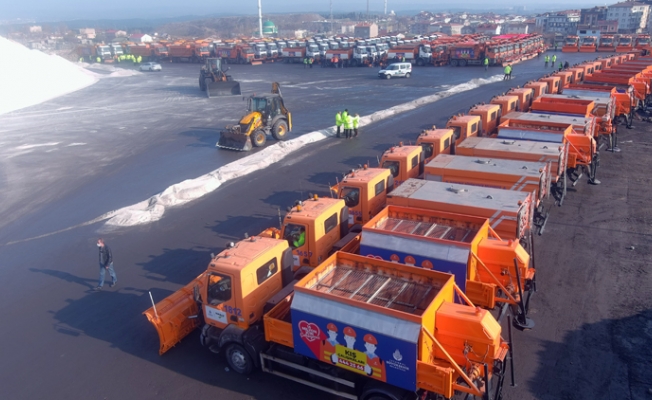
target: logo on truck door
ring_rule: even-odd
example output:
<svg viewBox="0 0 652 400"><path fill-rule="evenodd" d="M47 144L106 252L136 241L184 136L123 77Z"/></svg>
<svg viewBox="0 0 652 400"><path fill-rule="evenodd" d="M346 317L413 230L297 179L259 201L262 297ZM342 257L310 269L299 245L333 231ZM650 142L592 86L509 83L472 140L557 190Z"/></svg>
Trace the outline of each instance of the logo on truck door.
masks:
<svg viewBox="0 0 652 400"><path fill-rule="evenodd" d="M227 315L224 311L208 306L205 307L206 311L206 317L210 319L221 323L226 324L228 323L227 316Z"/></svg>

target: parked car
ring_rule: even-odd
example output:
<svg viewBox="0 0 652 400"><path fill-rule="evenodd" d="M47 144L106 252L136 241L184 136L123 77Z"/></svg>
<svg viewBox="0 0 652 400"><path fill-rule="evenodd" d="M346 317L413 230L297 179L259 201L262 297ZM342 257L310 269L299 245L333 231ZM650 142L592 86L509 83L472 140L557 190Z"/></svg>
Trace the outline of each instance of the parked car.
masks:
<svg viewBox="0 0 652 400"><path fill-rule="evenodd" d="M162 68L160 64L155 62L145 62L140 65L140 71L157 71L161 72Z"/></svg>
<svg viewBox="0 0 652 400"><path fill-rule="evenodd" d="M385 68L378 72L379 78L389 79L393 77L402 77L409 78L412 71L412 67L411 63L404 62L402 63L394 63L390 64Z"/></svg>

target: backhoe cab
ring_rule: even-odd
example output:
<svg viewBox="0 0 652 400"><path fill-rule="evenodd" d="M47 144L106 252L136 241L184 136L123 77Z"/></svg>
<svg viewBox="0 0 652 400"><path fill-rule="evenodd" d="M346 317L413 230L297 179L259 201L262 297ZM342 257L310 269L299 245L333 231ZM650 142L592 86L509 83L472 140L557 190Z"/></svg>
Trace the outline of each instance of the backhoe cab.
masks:
<svg viewBox="0 0 652 400"><path fill-rule="evenodd" d="M292 121L291 114L284 104L278 83L273 82L271 94L253 95L248 99L247 114L240 119L239 124L228 126L221 132L217 147L227 149L241 151L250 151L252 146L261 147L265 145L268 136L272 136L277 140L285 140L288 133L292 128Z"/></svg>
<svg viewBox="0 0 652 400"><path fill-rule="evenodd" d="M206 92L208 98L216 96L220 96L241 95L241 90L240 83L233 80L231 76L226 74L227 69L223 71L223 67L221 58L207 58L204 64L200 70L199 79L199 86L201 90Z"/></svg>

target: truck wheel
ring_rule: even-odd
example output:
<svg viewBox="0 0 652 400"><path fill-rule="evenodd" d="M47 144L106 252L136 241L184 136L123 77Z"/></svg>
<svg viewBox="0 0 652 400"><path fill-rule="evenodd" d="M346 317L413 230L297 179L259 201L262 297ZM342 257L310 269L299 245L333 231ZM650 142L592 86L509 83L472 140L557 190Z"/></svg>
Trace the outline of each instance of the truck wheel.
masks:
<svg viewBox="0 0 652 400"><path fill-rule="evenodd" d="M424 66L424 62L423 59L419 58L416 63L418 67L419 66Z"/></svg>
<svg viewBox="0 0 652 400"><path fill-rule="evenodd" d="M458 60L452 59L454 60L450 60L450 65L453 66L458 66Z"/></svg>
<svg viewBox="0 0 652 400"><path fill-rule="evenodd" d="M266 133L260 130L256 130L258 131L254 131L251 135L251 139L253 146L257 147L261 147L265 145L266 141Z"/></svg>
<svg viewBox="0 0 652 400"><path fill-rule="evenodd" d="M248 374L252 372L253 368L253 363L251 358L245 349L241 345L234 343L227 346L226 355L227 361L230 367L235 371L241 374Z"/></svg>
<svg viewBox="0 0 652 400"><path fill-rule="evenodd" d="M353 59L352 61L351 59L351 65L352 67L356 67L358 65L358 61L357 59Z"/></svg>
<svg viewBox="0 0 652 400"><path fill-rule="evenodd" d="M286 137L288 132L288 128L287 123L283 120L279 120L273 125L272 132L273 137L277 140L285 140Z"/></svg>
<svg viewBox="0 0 652 400"><path fill-rule="evenodd" d="M465 66L467 65L467 61L465 60L460 60L459 63L460 66Z"/></svg>

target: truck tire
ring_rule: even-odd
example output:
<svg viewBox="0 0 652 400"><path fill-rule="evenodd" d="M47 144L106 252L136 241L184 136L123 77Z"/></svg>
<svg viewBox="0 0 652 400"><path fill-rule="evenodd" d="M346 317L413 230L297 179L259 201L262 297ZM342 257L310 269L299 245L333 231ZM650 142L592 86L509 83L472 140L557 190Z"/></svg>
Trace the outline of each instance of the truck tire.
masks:
<svg viewBox="0 0 652 400"><path fill-rule="evenodd" d="M288 131L288 127L287 123L283 120L279 120L274 123L274 124L272 128L272 133L273 137L277 140L284 140L287 136Z"/></svg>
<svg viewBox="0 0 652 400"><path fill-rule="evenodd" d="M450 60L450 65L453 66L458 66L459 62L458 64L458 60L454 59L452 60Z"/></svg>
<svg viewBox="0 0 652 400"><path fill-rule="evenodd" d="M459 63L460 67L461 65L462 67L467 65L467 60L460 60Z"/></svg>
<svg viewBox="0 0 652 400"><path fill-rule="evenodd" d="M252 133L251 134L251 141L253 146L256 147L261 147L265 145L267 137L265 133L261 130L257 130Z"/></svg>
<svg viewBox="0 0 652 400"><path fill-rule="evenodd" d="M357 59L353 59L352 61L351 59L351 65L352 67L356 67L358 65L358 61Z"/></svg>
<svg viewBox="0 0 652 400"><path fill-rule="evenodd" d="M225 354L226 356L227 362L232 369L236 372L242 374L250 374L253 369L253 362L250 356L244 348L240 344L232 343L227 346Z"/></svg>
<svg viewBox="0 0 652 400"><path fill-rule="evenodd" d="M416 64L418 66L424 66L425 64L423 59L422 58L418 58L420 59L417 59Z"/></svg>

